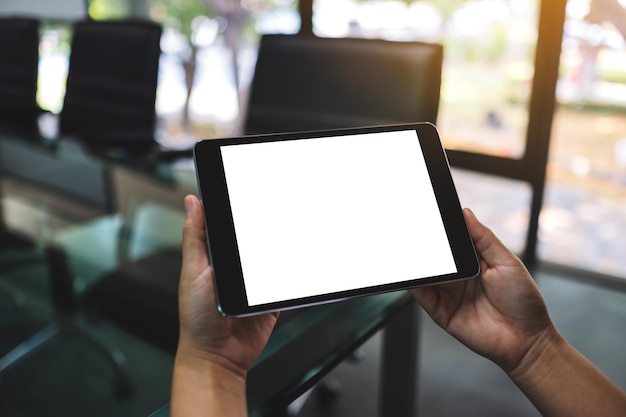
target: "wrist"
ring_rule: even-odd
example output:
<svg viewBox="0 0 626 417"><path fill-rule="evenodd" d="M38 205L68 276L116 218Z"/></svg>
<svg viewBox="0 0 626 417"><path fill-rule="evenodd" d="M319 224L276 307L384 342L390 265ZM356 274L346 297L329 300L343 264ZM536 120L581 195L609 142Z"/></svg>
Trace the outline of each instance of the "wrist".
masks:
<svg viewBox="0 0 626 417"><path fill-rule="evenodd" d="M247 414L246 405L246 372L240 368L233 366L218 355L200 351L189 346L179 346L175 360L172 388L171 411L172 416L218 415L225 416L243 416Z"/></svg>
<svg viewBox="0 0 626 417"><path fill-rule="evenodd" d="M531 383L536 383L550 373L553 367L558 365L558 360L562 355L563 350L567 348L568 344L553 325L549 325L537 338L530 347L522 359L511 370L507 371L509 377L519 385L526 382Z"/></svg>
<svg viewBox="0 0 626 417"><path fill-rule="evenodd" d="M177 365L199 370L204 369L223 374L227 374L232 377L245 380L248 370L240 366L224 355L206 349L197 345L191 341L185 338L180 338L175 359Z"/></svg>
<svg viewBox="0 0 626 417"><path fill-rule="evenodd" d="M176 356L174 367L174 380L181 382L183 386L193 385L195 389L205 391L207 395L214 393L222 395L227 394L230 396L240 397L245 396L246 375L232 370L224 366L218 362L194 359Z"/></svg>
<svg viewBox="0 0 626 417"><path fill-rule="evenodd" d="M550 417L554 416L585 417L590 415L607 416L623 415L626 405L626 395L589 361L572 347L553 326L551 330L533 346L519 366L508 373L511 378L537 408L542 416Z"/></svg>

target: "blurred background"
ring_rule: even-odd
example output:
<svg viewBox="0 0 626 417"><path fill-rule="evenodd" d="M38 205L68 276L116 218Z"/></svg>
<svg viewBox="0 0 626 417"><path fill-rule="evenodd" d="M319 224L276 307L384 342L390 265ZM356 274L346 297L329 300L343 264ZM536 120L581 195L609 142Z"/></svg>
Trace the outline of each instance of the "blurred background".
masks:
<svg viewBox="0 0 626 417"><path fill-rule="evenodd" d="M538 231L538 258L623 278L626 274L624 232L626 228L626 116L626 3L621 0L568 0L560 60L556 108L553 116L545 193ZM360 0L314 0L312 22L314 34L324 37L358 37L435 42L444 44L444 68L438 126L446 147L516 159L524 156L527 139L530 97L535 67L539 1L535 0ZM170 146L186 147L199 138L238 135L248 88L254 69L258 41L263 33L297 33L300 29L299 3L293 0L89 0L87 13L94 19L101 20L138 16L151 18L164 26L157 98L158 140ZM469 181L471 185L463 188L462 202L478 211L515 250L523 246L530 192L523 183L477 174L463 173L457 181ZM42 28L38 104L55 113L61 110L68 65L69 44L72 34L69 25L49 20ZM497 208L499 199L507 210ZM501 197L485 199L484 194Z"/></svg>
<svg viewBox="0 0 626 417"><path fill-rule="evenodd" d="M387 53L401 42L423 42L443 45L443 66L437 120L462 205L469 207L532 267L555 323L570 342L624 389L626 381L624 356L626 311L626 47L626 0L0 0L0 16L27 16L39 19L30 50L3 39L7 50L38 51L28 68L38 68L37 103L46 112L37 114L37 139L0 134L0 349L0 416L147 415L168 402L173 358L178 336L177 281L179 273L183 194L198 191L189 149L197 140L242 135L248 115L273 105L249 99L258 74L272 74L263 80L267 97L287 96L287 106L256 116L264 121L293 108L308 116L312 94L331 92L333 100L323 99L321 113L342 93L339 88L319 88L329 81L311 82L307 94L291 94L290 85L303 85L302 76L285 83L286 74L316 74L335 60L309 56L302 42L350 44L358 57L357 43L381 44L350 39L345 43L333 38L384 39ZM536 411L500 369L466 349L426 319L421 321L417 393L420 415L535 416ZM139 119L124 100L113 105L83 86L66 88L71 60L83 54L95 73L112 63L130 69L137 51L150 52L150 68L159 72L154 103L154 78L150 78L150 147L145 155L119 146L127 137L105 131L113 125L103 114L111 108L126 118ZM351 355L326 378L317 401L309 401L299 415L372 415L376 405L384 340L379 332L363 345L367 360L358 352L332 352ZM306 344L315 354L318 342L353 337L329 314L312 309L280 328L264 364L273 382L281 383L281 373L305 364L307 379L314 373L300 347ZM159 32L152 44L123 54L121 46L74 48L86 18L97 21L152 20ZM376 64L389 64L385 59L371 60L374 49L366 49L368 67L349 59L344 46L339 65L362 82L357 91L406 93L400 100L348 101L387 104L381 110L411 107L409 97L424 100L437 82L404 88L403 79L380 76ZM12 366L3 355L32 334L26 311L55 327L60 318L65 331L26 360ZM112 398L109 380L120 352L125 356L129 380L137 391L132 398ZM88 97L73 108L93 129L81 141L63 133L63 105L67 117L77 90ZM273 55L259 46L265 34L291 34L287 55ZM103 362L102 352L64 328L68 323L101 341L108 362ZM290 71L289 58L302 56L313 57L300 72ZM16 102L8 99L0 115L10 118ZM108 93L111 85L99 78L91 84ZM130 92L140 83L133 79L116 90ZM256 68L257 56L272 64L265 72ZM352 84L342 71L340 76L334 87ZM416 79L426 78L421 70L403 71ZM111 147L98 147L102 138L116 140ZM333 395L334 381L344 387ZM76 80L76 65L68 80Z"/></svg>

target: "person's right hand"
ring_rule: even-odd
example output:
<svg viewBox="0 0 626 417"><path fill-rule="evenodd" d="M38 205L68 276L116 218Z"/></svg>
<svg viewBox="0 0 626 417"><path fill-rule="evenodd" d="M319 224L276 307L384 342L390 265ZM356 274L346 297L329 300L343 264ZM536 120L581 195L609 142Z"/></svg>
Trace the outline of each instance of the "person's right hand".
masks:
<svg viewBox="0 0 626 417"><path fill-rule="evenodd" d="M480 272L477 278L455 282L415 288L409 290L425 310L441 327L475 352L493 361L509 373L532 364L534 355L529 353L535 351L539 354L541 347L558 334L549 317L545 304L537 286L520 259L509 251L490 229L481 224L469 209L464 209L464 215L480 261Z"/></svg>
<svg viewBox="0 0 626 417"><path fill-rule="evenodd" d="M470 210L464 209L464 215L480 261L480 272L477 278L457 282L420 287L409 290L432 318L445 330L474 351L498 364L510 377L545 417L626 416L626 395L589 361L572 347L559 333L549 318L547 309L537 286L522 262L505 247L489 229L479 222Z"/></svg>

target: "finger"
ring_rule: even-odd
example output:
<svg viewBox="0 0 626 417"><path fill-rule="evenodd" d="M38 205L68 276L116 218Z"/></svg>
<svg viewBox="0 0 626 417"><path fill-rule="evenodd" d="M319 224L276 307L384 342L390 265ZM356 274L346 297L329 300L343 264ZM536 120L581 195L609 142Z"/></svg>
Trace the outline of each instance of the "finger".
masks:
<svg viewBox="0 0 626 417"><path fill-rule="evenodd" d="M208 265L207 251L204 228L204 219L200 202L196 196L191 195L187 195L184 200L185 204L186 215L183 227L183 239L182 246L183 266L187 266L199 268L195 271L199 272L209 266Z"/></svg>
<svg viewBox="0 0 626 417"><path fill-rule="evenodd" d="M479 256L486 265L491 267L499 265L517 265L520 261L497 237L492 230L481 223L470 209L466 208L463 211L469 231Z"/></svg>
<svg viewBox="0 0 626 417"><path fill-rule="evenodd" d="M436 290L436 286L424 286L408 289L409 292L428 314L432 314L436 307L438 299Z"/></svg>

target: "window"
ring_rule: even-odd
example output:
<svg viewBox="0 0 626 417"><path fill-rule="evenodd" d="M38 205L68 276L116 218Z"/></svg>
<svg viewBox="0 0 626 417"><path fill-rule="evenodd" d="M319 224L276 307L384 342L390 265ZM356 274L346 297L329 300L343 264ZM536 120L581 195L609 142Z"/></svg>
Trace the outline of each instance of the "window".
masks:
<svg viewBox="0 0 626 417"><path fill-rule="evenodd" d="M557 91L558 106L554 118L545 203L541 218L539 255L544 259L616 276L626 277L624 232L626 228L626 42L620 29L626 24L626 11L621 0L568 0L562 48L560 75Z"/></svg>
<svg viewBox="0 0 626 417"><path fill-rule="evenodd" d="M400 1L376 1L358 2L347 0L316 0L314 4L314 31L317 35L330 37L341 36L376 37L402 41L411 40L442 43L445 49L441 104L438 125L448 148L462 149L512 158L520 158L525 150L526 127L528 123L528 105L533 72L534 53L537 36L537 0L529 0L431 1L415 1L411 3Z"/></svg>

